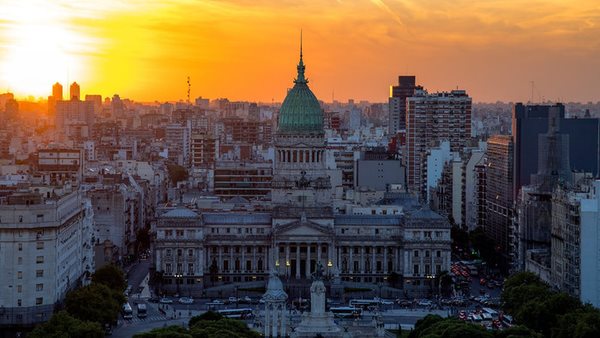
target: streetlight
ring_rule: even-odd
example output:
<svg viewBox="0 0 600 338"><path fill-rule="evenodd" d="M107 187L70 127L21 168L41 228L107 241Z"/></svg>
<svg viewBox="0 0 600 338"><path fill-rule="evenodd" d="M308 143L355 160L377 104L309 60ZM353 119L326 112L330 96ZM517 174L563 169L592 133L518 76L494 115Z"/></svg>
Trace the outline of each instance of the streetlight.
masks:
<svg viewBox="0 0 600 338"><path fill-rule="evenodd" d="M182 281L182 279L183 275L180 273L178 273L174 275L177 289L177 296L175 297L179 297L180 289L180 281Z"/></svg>

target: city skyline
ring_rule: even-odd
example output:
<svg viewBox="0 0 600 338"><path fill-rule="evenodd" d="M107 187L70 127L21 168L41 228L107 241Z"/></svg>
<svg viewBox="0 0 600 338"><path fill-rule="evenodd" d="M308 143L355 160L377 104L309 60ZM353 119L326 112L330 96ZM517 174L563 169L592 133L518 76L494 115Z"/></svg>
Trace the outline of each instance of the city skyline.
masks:
<svg viewBox="0 0 600 338"><path fill-rule="evenodd" d="M188 75L192 78L191 96L267 102L281 102L292 83L300 29L304 30L304 51L308 77L317 97L325 101L353 99L386 102L390 85L397 83L397 74L414 75L430 91L448 91L457 88L468 90L475 102L515 101L598 101L600 61L594 58L600 48L598 21L600 9L591 2L541 1L530 4L526 11L537 13L535 17L526 16L516 0L486 3L433 1L422 2L373 0L348 3L343 1L324 3L296 2L292 3L231 1L226 2L154 1L94 1L77 4L60 1L43 1L0 2L0 87L14 92L17 97L49 95L52 84L58 81L66 85L76 80L84 88L83 94L119 95L139 101L174 101L186 99Z"/></svg>

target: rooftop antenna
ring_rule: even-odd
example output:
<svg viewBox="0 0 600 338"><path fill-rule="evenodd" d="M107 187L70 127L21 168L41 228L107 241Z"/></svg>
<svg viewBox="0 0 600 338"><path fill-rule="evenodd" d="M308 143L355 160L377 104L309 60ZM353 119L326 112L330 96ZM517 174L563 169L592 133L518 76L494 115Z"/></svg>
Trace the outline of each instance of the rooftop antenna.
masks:
<svg viewBox="0 0 600 338"><path fill-rule="evenodd" d="M191 85L190 78L188 75L187 80L187 101L188 107L191 106L190 99L190 95Z"/></svg>
<svg viewBox="0 0 600 338"><path fill-rule="evenodd" d="M530 81L531 87L531 93L530 102L533 103L534 97L534 81Z"/></svg>

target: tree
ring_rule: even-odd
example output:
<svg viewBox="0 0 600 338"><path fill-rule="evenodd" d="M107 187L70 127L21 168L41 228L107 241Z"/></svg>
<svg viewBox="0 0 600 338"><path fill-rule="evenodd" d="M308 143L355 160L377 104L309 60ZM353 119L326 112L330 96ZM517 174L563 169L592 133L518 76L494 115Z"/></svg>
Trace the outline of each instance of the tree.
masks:
<svg viewBox="0 0 600 338"><path fill-rule="evenodd" d="M553 293L544 298L535 298L526 302L515 314L515 319L520 323L536 331L541 332L544 336L549 337L551 329L558 319L558 317L567 313L576 311L582 307L580 301L564 293Z"/></svg>
<svg viewBox="0 0 600 338"><path fill-rule="evenodd" d="M32 338L76 338L80 337L99 338L104 337L104 332L100 324L96 322L86 321L82 321L73 317L64 311L60 311L52 316L49 321L36 327L27 337Z"/></svg>
<svg viewBox="0 0 600 338"><path fill-rule="evenodd" d="M389 283L391 287L396 287L400 280L400 275L394 271L393 271L389 274L388 279L388 283Z"/></svg>
<svg viewBox="0 0 600 338"><path fill-rule="evenodd" d="M93 283L89 285L72 291L67 294L65 302L67 312L76 318L86 321L95 321L104 324L108 323L110 324L116 321L121 310L121 305L126 301L122 293L117 293L104 284L97 283Z"/></svg>
<svg viewBox="0 0 600 338"><path fill-rule="evenodd" d="M543 299L549 296L551 292L546 284L541 281L537 276L529 272L522 272L513 275L506 280L503 291L501 296L504 303L503 307L506 312L516 314L526 302L536 299Z"/></svg>
<svg viewBox="0 0 600 338"><path fill-rule="evenodd" d="M224 316L217 312L212 311L208 311L200 315L196 316L195 316L191 318L188 324L189 328L194 326L200 322L205 321L216 321L220 320L224 318Z"/></svg>
<svg viewBox="0 0 600 338"><path fill-rule="evenodd" d="M132 337L137 338L191 338L193 337L188 330L180 326L174 325L163 328L154 329L148 332L136 334Z"/></svg>
<svg viewBox="0 0 600 338"><path fill-rule="evenodd" d="M118 267L114 265L110 264L104 266L97 270L92 276L92 283L99 283L108 286L112 290L122 293L125 289L127 287L123 271Z"/></svg>
<svg viewBox="0 0 600 338"><path fill-rule="evenodd" d="M456 318L445 318L435 315L429 315L422 319L416 322L415 329L409 334L409 338L462 338L466 337L471 338L494 338L493 334L487 331L481 326L472 324L457 320Z"/></svg>
<svg viewBox="0 0 600 338"><path fill-rule="evenodd" d="M140 228L137 230L136 235L136 239L138 243L138 251L144 250L149 248L151 239L150 236L150 228L151 227L147 226L146 227Z"/></svg>
<svg viewBox="0 0 600 338"><path fill-rule="evenodd" d="M173 185L177 185L177 182L187 180L188 176L188 174L187 170L183 167L179 165L172 163L171 164L167 164L167 168L169 175L170 178Z"/></svg>

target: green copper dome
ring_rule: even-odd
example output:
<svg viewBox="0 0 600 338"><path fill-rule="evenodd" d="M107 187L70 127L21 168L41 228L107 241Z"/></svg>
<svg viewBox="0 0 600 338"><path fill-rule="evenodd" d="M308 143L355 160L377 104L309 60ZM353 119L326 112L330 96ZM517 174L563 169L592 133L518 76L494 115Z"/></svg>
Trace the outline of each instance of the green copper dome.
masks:
<svg viewBox="0 0 600 338"><path fill-rule="evenodd" d="M278 124L278 130L280 133L291 134L300 133L319 134L323 134L323 112L319 103L316 97L308 86L308 82L304 74L305 68L302 57L302 44L300 50L300 60L297 67L298 75L294 82L294 87L288 92L286 97L282 104L279 115Z"/></svg>

